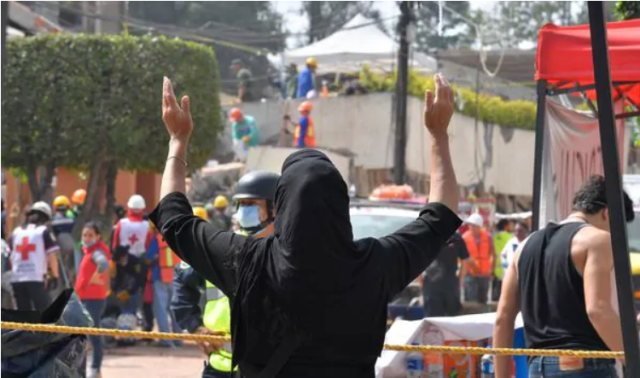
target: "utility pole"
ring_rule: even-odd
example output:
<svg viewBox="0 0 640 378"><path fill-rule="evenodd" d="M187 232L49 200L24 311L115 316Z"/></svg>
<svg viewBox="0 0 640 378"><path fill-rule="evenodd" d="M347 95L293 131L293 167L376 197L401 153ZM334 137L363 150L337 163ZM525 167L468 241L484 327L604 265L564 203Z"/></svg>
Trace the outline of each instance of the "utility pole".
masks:
<svg viewBox="0 0 640 378"><path fill-rule="evenodd" d="M405 184L406 174L406 152L407 132L406 128L407 110L408 65L409 51L408 31L412 18L410 2L406 1L401 1L400 6L401 14L398 25L399 46L397 66L396 103L396 120L395 141L394 162L393 175L395 184L400 185Z"/></svg>
<svg viewBox="0 0 640 378"><path fill-rule="evenodd" d="M9 1L2 1L1 4L1 29L2 27L1 46L2 59L1 64L3 69L5 64L6 59L5 48L6 37L8 24L9 14Z"/></svg>

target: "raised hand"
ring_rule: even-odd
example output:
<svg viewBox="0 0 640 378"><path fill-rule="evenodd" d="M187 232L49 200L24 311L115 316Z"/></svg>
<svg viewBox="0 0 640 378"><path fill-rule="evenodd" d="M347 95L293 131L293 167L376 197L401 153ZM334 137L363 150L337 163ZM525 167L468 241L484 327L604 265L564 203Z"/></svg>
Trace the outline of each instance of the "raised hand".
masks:
<svg viewBox="0 0 640 378"><path fill-rule="evenodd" d="M441 73L434 75L436 87L436 93L435 98L431 91L427 90L425 95L424 116L424 125L434 137L442 136L447 134L448 127L453 113L454 105L454 94L448 82Z"/></svg>
<svg viewBox="0 0 640 378"><path fill-rule="evenodd" d="M193 121L190 112L188 96L183 96L181 100L181 105L178 104L174 93L171 80L164 76L163 88L162 117L168 132L172 139L176 139L182 141L188 141L193 129Z"/></svg>

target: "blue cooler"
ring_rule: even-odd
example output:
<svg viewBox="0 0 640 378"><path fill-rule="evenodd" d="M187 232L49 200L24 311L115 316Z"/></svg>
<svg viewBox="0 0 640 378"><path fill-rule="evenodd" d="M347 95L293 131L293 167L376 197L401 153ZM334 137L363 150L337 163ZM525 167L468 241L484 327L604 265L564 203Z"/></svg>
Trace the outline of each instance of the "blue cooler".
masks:
<svg viewBox="0 0 640 378"><path fill-rule="evenodd" d="M516 378L529 378L528 369L527 356L514 356L513 359L515 360L516 372ZM517 349L521 349L526 348L525 336L523 327L515 330L514 337L514 341L513 348Z"/></svg>

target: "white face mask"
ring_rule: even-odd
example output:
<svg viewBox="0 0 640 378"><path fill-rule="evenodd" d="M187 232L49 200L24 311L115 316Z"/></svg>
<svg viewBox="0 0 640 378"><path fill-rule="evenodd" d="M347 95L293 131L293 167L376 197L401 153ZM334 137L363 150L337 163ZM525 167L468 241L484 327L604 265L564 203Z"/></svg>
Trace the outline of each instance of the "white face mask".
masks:
<svg viewBox="0 0 640 378"><path fill-rule="evenodd" d="M238 222L242 228L247 230L261 226L262 222L260 221L260 217L259 206L255 205L251 205L247 206L240 206L236 215Z"/></svg>

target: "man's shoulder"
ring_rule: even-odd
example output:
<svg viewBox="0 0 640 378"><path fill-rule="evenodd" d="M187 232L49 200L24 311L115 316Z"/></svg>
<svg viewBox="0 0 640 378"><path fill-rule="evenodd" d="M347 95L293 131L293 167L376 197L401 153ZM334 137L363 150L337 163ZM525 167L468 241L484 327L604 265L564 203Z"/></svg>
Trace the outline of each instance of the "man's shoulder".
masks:
<svg viewBox="0 0 640 378"><path fill-rule="evenodd" d="M250 124L255 123L255 118L253 116L249 115L244 115L245 123L246 123Z"/></svg>
<svg viewBox="0 0 640 378"><path fill-rule="evenodd" d="M572 242L572 246L577 247L583 247L586 249L590 247L594 247L610 245L611 241L611 236L609 232L602 230L592 226L586 225L578 230L574 236Z"/></svg>

